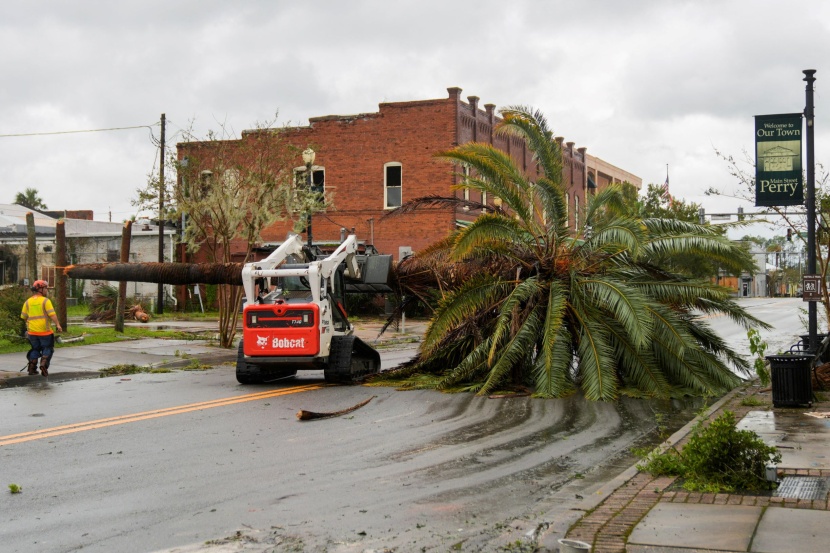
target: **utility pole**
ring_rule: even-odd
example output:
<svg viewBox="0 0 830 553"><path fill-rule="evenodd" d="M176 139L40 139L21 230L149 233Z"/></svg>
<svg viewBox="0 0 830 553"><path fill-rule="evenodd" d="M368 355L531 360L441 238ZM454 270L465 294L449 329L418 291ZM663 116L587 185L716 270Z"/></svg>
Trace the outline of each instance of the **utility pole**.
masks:
<svg viewBox="0 0 830 553"><path fill-rule="evenodd" d="M158 262L163 264L164 260L164 200L165 182L164 178L165 156L165 138L166 116L162 112L161 117L160 148L159 191L159 207L158 228L159 232L158 241ZM164 309L164 285L159 282L157 290L157 314L162 314Z"/></svg>
<svg viewBox="0 0 830 553"><path fill-rule="evenodd" d="M29 281L28 285L30 288L37 279L38 281L37 266L37 248L36 229L34 220L34 216L32 212L27 212L25 217L27 226L27 258Z"/></svg>
<svg viewBox="0 0 830 553"><path fill-rule="evenodd" d="M816 275L816 227L815 181L814 112L814 95L815 69L803 70L805 76L803 80L806 81L806 104L804 112L806 123L806 160L807 196L806 200L807 216L807 246L808 250L807 265L807 274ZM817 336L817 306L815 301L809 301L808 308L809 351L814 352L818 349Z"/></svg>

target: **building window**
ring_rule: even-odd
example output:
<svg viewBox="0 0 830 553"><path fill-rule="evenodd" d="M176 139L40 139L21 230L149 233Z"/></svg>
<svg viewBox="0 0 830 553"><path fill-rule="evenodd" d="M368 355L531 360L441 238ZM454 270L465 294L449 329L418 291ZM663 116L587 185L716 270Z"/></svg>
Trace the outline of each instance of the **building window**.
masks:
<svg viewBox="0 0 830 553"><path fill-rule="evenodd" d="M384 165L384 208L389 209L400 207L402 203L402 164L398 162L389 162Z"/></svg>
<svg viewBox="0 0 830 553"><path fill-rule="evenodd" d="M565 211L566 227L570 227L569 208L570 196L567 192L565 195Z"/></svg>
<svg viewBox="0 0 830 553"><path fill-rule="evenodd" d="M576 194L574 197L574 220L575 224L574 226L578 233L579 225L579 198Z"/></svg>
<svg viewBox="0 0 830 553"><path fill-rule="evenodd" d="M200 172L199 177L198 193L200 197L204 197L208 194L213 181L213 172L209 170L204 170Z"/></svg>
<svg viewBox="0 0 830 553"><path fill-rule="evenodd" d="M323 167L314 165L311 169L312 183L311 181L313 191L323 194L325 193L325 168ZM294 185L298 188L302 188L306 186L307 182L307 168L304 166L294 168Z"/></svg>
<svg viewBox="0 0 830 553"><path fill-rule="evenodd" d="M462 168L463 177L465 185L468 183L470 176L470 166L464 164ZM463 200L469 202L470 198L470 190L468 186L465 186L463 193Z"/></svg>

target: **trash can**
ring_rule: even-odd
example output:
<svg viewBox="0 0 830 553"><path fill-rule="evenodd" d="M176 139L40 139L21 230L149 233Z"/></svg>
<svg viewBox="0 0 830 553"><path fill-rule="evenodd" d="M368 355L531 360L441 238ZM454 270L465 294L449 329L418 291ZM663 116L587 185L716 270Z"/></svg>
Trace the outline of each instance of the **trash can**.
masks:
<svg viewBox="0 0 830 553"><path fill-rule="evenodd" d="M773 401L774 407L795 407L804 405L811 406L812 402L812 391L811 366L814 356L809 354L789 353L779 355L765 356L770 363L771 380Z"/></svg>

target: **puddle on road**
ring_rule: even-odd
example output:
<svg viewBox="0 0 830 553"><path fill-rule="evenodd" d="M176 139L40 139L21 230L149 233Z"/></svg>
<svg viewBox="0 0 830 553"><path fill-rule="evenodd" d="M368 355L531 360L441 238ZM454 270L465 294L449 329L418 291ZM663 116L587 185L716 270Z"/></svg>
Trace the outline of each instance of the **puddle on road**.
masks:
<svg viewBox="0 0 830 553"><path fill-rule="evenodd" d="M51 370L48 378L44 378L40 376L34 377L24 376L26 377L15 377L6 379L0 382L0 390L11 388L26 387L33 390L43 390L48 389L50 384L54 384L69 381L85 379L96 379L100 377L100 373L87 371L81 372L60 372L52 373Z"/></svg>

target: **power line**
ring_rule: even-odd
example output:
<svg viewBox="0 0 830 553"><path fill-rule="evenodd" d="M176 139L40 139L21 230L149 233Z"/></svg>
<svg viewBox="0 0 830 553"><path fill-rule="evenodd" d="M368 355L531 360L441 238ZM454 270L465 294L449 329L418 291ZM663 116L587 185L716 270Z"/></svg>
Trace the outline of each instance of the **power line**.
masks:
<svg viewBox="0 0 830 553"><path fill-rule="evenodd" d="M159 122L152 125L145 125L125 127L80 130L47 132L35 133L4 134L0 134L0 138L15 137L42 136L53 135L72 134L83 133L102 132L126 130L139 129L145 128L150 129L154 126L158 126Z"/></svg>

